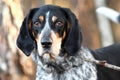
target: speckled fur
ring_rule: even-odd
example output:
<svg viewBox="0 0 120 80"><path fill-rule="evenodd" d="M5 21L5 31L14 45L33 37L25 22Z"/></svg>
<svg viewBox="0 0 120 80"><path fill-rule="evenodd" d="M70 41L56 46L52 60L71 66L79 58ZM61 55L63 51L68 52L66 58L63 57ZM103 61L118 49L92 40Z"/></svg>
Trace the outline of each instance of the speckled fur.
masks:
<svg viewBox="0 0 120 80"><path fill-rule="evenodd" d="M64 67L65 66L61 66L63 67L65 71L64 72L60 74L56 72L57 71L53 69L49 71L49 67L48 69L45 65L42 64L40 59L38 55L37 54L35 55L34 53L33 57L36 63L37 63L37 67L36 80L97 80L97 75L96 66L94 64L87 62L83 60L84 57L89 58L91 58L92 60L93 57L88 49L82 48L78 53L77 55L69 57L67 60L69 62L65 63L68 65ZM75 66L77 67L73 67L73 65Z"/></svg>

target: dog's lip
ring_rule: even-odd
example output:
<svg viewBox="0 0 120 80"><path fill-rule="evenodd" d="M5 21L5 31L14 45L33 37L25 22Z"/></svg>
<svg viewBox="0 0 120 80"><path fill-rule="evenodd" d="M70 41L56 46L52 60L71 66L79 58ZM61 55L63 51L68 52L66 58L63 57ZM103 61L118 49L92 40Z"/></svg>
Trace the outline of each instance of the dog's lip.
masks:
<svg viewBox="0 0 120 80"><path fill-rule="evenodd" d="M42 55L47 54L51 54L52 53L50 49L44 49L43 53L42 54Z"/></svg>
<svg viewBox="0 0 120 80"><path fill-rule="evenodd" d="M43 59L45 55L48 55L50 57L50 61L54 62L55 60L55 56L51 51L47 50L45 51L44 51L40 57Z"/></svg>
<svg viewBox="0 0 120 80"><path fill-rule="evenodd" d="M53 53L49 50L45 50L42 54L42 56L45 54L47 54L51 55Z"/></svg>

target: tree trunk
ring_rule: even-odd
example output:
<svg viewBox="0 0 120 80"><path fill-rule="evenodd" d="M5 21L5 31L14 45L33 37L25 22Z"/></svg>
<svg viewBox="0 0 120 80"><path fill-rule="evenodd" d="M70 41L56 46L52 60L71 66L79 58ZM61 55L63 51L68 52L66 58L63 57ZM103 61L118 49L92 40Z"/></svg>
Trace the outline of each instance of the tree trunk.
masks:
<svg viewBox="0 0 120 80"><path fill-rule="evenodd" d="M112 30L113 30L113 34L115 42L120 42L120 24L117 24L113 22L111 22ZM108 4L107 3L108 7L110 7L115 10L119 12L120 12L120 0L106 0Z"/></svg>
<svg viewBox="0 0 120 80"><path fill-rule="evenodd" d="M84 45L92 49L95 49L100 47L101 45L99 30L97 26L97 21L95 11L94 1L92 0L73 0L75 1L71 0L71 2L73 13L74 11L77 16L82 29L83 35L83 45Z"/></svg>

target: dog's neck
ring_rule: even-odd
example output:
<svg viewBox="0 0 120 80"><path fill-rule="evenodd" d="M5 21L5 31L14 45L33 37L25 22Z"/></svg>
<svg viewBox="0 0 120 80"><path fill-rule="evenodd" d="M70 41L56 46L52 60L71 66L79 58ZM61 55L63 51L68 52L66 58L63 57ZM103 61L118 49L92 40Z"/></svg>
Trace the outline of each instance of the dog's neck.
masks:
<svg viewBox="0 0 120 80"><path fill-rule="evenodd" d="M43 64L39 61L41 60L37 60L37 67L36 80L97 80L97 73L95 65L91 63L87 62L83 60L84 56L86 58L91 58L89 59L93 58L93 57L88 49L86 49L82 48L77 54L77 55L69 57L67 60L69 62L65 63L67 64L66 66L62 66L64 69L65 70L61 73L60 73L56 70L49 71L49 67L48 70L45 70L41 65ZM35 55L36 59L40 58L37 56L36 56Z"/></svg>

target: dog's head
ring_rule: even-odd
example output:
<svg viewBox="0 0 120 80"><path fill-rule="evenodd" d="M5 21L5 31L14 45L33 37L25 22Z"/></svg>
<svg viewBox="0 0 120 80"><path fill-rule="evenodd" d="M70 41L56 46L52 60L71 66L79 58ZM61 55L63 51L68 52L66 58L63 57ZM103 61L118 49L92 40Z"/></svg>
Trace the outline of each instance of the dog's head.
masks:
<svg viewBox="0 0 120 80"><path fill-rule="evenodd" d="M34 50L36 50L40 57L44 58L48 57L50 61L54 61L55 57L58 56L65 56L65 54L69 55L70 56L74 56L80 48L81 46L82 37L80 27L77 20L75 15L72 13L70 9L60 7L56 6L47 5L45 6L41 6L43 7L31 9L29 13L25 18L22 24L19 35L17 41L17 46L23 51L25 55L29 56L32 52Z"/></svg>

